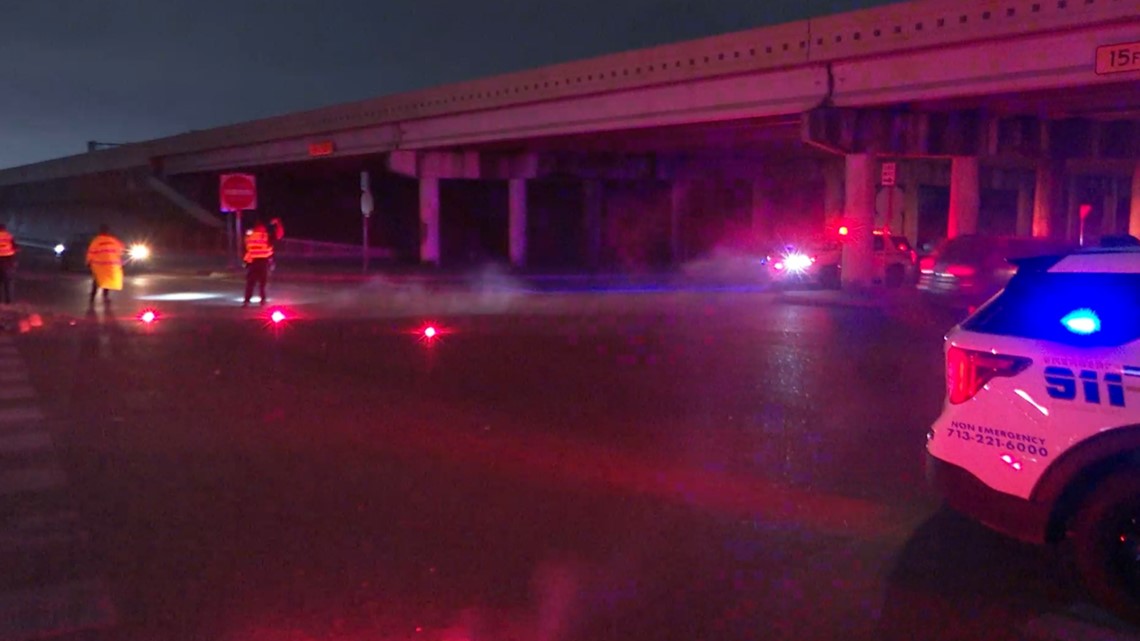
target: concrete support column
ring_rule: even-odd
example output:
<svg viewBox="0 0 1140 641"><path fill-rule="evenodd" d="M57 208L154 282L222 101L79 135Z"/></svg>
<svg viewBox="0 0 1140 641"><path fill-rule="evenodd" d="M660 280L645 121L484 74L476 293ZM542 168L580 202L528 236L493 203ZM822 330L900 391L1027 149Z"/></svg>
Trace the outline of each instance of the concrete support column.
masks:
<svg viewBox="0 0 1140 641"><path fill-rule="evenodd" d="M683 242L682 231L683 221L687 211L689 192L689 184L676 178L671 184L670 201L670 228L669 232L671 255L672 261L676 264L684 260L684 254L685 250Z"/></svg>
<svg viewBox="0 0 1140 641"><path fill-rule="evenodd" d="M1027 176L1019 174L1017 181L1018 191L1017 209L1016 228L1015 233L1019 236L1031 236L1032 230L1034 204L1033 187L1032 180Z"/></svg>
<svg viewBox="0 0 1140 641"><path fill-rule="evenodd" d="M844 223L848 228L847 239L843 244L841 270L843 288L856 288L869 286L873 279L873 231L875 216L875 190L877 162L870 154L855 154L845 156L845 192Z"/></svg>
<svg viewBox="0 0 1140 641"><path fill-rule="evenodd" d="M1064 236L1066 240L1076 243L1079 237L1079 232L1080 220L1079 216L1080 196L1080 176L1073 175L1068 177L1066 182L1067 186L1066 192Z"/></svg>
<svg viewBox="0 0 1140 641"><path fill-rule="evenodd" d="M913 247L917 248L918 244L919 212L919 173L918 160L908 160L901 161L898 166L899 178L902 182L904 199L903 212L903 225L901 230Z"/></svg>
<svg viewBox="0 0 1140 641"><path fill-rule="evenodd" d="M773 185L772 179L768 177L762 178L752 178L750 186L750 203L751 231L754 239L766 241L771 238L774 232L774 223L772 200L769 191Z"/></svg>
<svg viewBox="0 0 1140 641"><path fill-rule="evenodd" d="M831 221L841 216L844 209L844 167L842 163L829 159L823 161L822 171L824 183L823 206L825 221Z"/></svg>
<svg viewBox="0 0 1140 641"><path fill-rule="evenodd" d="M1059 235L1058 222L1061 211L1064 205L1063 197L1064 187L1064 162L1050 159L1042 161L1037 168L1035 185L1032 227L1032 235L1036 237L1052 237Z"/></svg>
<svg viewBox="0 0 1140 641"><path fill-rule="evenodd" d="M593 269L600 266L603 227L604 195L604 184L601 180L591 179L583 181L583 194L584 216L586 245L585 249L587 266Z"/></svg>
<svg viewBox="0 0 1140 641"><path fill-rule="evenodd" d="M508 184L508 231L509 253L511 264L516 267L525 267L527 255L527 188L525 179L509 179Z"/></svg>
<svg viewBox="0 0 1140 641"><path fill-rule="evenodd" d="M1128 229L1128 233L1134 236L1140 237L1140 162L1134 168L1131 184L1131 194L1130 213Z"/></svg>
<svg viewBox="0 0 1140 641"><path fill-rule="evenodd" d="M947 238L954 238L960 235L973 234L977 232L980 202L979 162L977 157L952 157L950 184L950 199L947 229Z"/></svg>
<svg viewBox="0 0 1140 641"><path fill-rule="evenodd" d="M438 178L421 178L419 185L419 202L421 226L421 234L420 259L422 263L440 265L440 195Z"/></svg>

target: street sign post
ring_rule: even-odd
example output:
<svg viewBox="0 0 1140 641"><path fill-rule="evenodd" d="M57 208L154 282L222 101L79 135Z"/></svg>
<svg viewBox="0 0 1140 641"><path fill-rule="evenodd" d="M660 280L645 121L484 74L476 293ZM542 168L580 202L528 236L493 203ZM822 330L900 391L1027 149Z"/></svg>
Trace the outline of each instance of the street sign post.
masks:
<svg viewBox="0 0 1140 641"><path fill-rule="evenodd" d="M374 210L374 199L370 187L370 176L368 171L361 171L361 188L362 192L360 200L360 205L362 216L362 271L367 273L369 266L369 219Z"/></svg>
<svg viewBox="0 0 1140 641"><path fill-rule="evenodd" d="M896 162L883 162L881 172L881 185L888 188L887 221L886 227L889 227L894 214L894 202L896 179Z"/></svg>
<svg viewBox="0 0 1140 641"><path fill-rule="evenodd" d="M224 212L235 212L257 209L257 197L256 178L250 174L224 174L220 176L219 189L220 209Z"/></svg>
<svg viewBox="0 0 1140 641"><path fill-rule="evenodd" d="M895 162L882 162L881 177L881 185L885 187L894 186L896 183L896 171L897 167Z"/></svg>
<svg viewBox="0 0 1140 641"><path fill-rule="evenodd" d="M238 265L242 264L241 259L244 253L241 222L243 210L257 210L257 198L256 177L250 174L222 174L219 180L219 202L221 211L234 213L232 224L228 227L232 229L233 241L232 248L238 259Z"/></svg>

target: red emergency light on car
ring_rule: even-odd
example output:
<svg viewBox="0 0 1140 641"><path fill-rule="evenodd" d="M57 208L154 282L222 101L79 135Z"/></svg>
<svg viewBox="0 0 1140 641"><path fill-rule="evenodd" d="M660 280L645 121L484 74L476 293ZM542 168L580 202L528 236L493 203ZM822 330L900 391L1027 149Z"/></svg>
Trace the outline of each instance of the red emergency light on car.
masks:
<svg viewBox="0 0 1140 641"><path fill-rule="evenodd" d="M947 267L947 273L956 277L963 278L971 277L976 274L976 270L972 265L952 264Z"/></svg>

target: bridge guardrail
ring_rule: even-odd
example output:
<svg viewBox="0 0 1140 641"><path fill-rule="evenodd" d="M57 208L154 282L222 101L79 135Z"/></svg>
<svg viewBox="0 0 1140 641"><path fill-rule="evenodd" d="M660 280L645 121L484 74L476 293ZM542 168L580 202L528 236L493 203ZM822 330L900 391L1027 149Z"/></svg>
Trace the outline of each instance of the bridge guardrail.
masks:
<svg viewBox="0 0 1140 641"><path fill-rule="evenodd" d="M280 253L282 257L294 257L310 259L341 259L362 257L362 249L361 245L292 238L287 237L275 243L275 252ZM396 255L393 249L385 247L370 247L368 254L371 258L384 259L390 259Z"/></svg>

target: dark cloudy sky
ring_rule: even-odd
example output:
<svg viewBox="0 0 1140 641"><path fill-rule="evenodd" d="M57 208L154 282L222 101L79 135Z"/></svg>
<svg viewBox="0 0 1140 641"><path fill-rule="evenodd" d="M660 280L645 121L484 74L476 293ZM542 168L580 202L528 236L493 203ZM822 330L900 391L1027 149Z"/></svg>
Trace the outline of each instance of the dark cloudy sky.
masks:
<svg viewBox="0 0 1140 641"><path fill-rule="evenodd" d="M595 55L750 28L885 3L875 0L0 0L0 168L84 151L87 140L133 141Z"/></svg>

